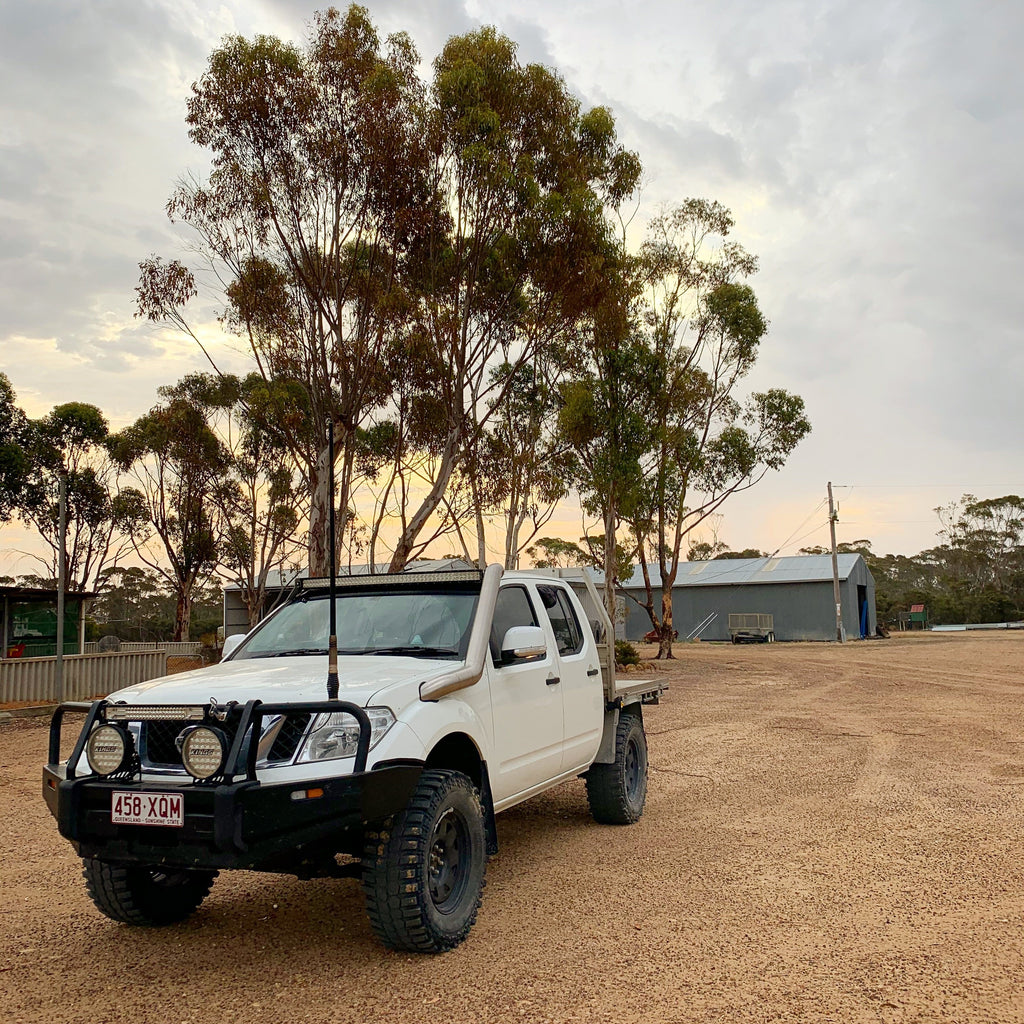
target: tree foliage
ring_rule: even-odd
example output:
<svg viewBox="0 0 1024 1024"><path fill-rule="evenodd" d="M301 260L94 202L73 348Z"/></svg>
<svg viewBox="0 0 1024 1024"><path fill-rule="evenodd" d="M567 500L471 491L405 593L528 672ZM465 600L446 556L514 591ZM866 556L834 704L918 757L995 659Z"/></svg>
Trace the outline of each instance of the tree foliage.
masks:
<svg viewBox="0 0 1024 1024"><path fill-rule="evenodd" d="M59 556L59 496L61 475L66 479L66 536L65 557L67 590L90 591L101 585L103 570L117 563L129 547L126 537L145 513L133 494L118 492L115 468L107 455L108 424L100 409L88 403L70 402L55 406L47 416L29 422L24 436L30 464L19 507L19 518L35 530L49 548L49 556L42 560L47 574L57 579Z"/></svg>
<svg viewBox="0 0 1024 1024"><path fill-rule="evenodd" d="M219 543L218 572L224 579L238 587L252 627L264 615L269 573L293 565L298 554L299 530L310 504L299 484L287 437L275 413L286 404L292 391L287 383L267 379L254 372L242 378L233 375L191 374L170 388L163 389L164 398L194 405L220 442L223 461L222 472L213 485L211 496L212 514Z"/></svg>
<svg viewBox="0 0 1024 1024"><path fill-rule="evenodd" d="M260 371L268 381L291 381L302 397L280 424L312 497L309 557L313 572L326 571L325 525L330 499L327 489L325 425L333 421L338 440L340 504L347 508L357 433L371 411L391 397L393 351L401 345L409 308L402 274L412 238L421 236L434 200L426 190L422 85L415 71L419 58L407 35L392 35L383 47L365 9L352 5L343 15L332 8L315 16L308 45L301 49L269 36L230 37L210 56L206 72L194 86L187 117L191 140L210 152L213 168L209 180L183 182L168 204L168 213L196 229L204 255L227 280L224 322L247 339ZM139 313L187 329L183 306L196 292L193 273L178 263L153 258L142 264Z"/></svg>
<svg viewBox="0 0 1024 1024"><path fill-rule="evenodd" d="M491 410L490 418L462 472L463 484L476 520L478 565L487 563L486 528L495 524L500 527L503 541L502 561L506 568L517 568L520 555L550 520L558 504L568 493L571 474L571 457L556 432L558 365L540 355L531 362L514 366L506 362L492 370L492 378L503 386L504 400Z"/></svg>
<svg viewBox="0 0 1024 1024"><path fill-rule="evenodd" d="M0 525L10 521L20 504L28 478L31 462L30 457L26 449L28 421L23 411L15 404L16 396L7 376L0 371Z"/></svg>
<svg viewBox="0 0 1024 1024"><path fill-rule="evenodd" d="M142 566L116 566L104 570L100 575L99 593L87 615L86 628L87 640L98 640L105 636L115 636L123 641L136 642L162 641L170 638L174 630L178 598L168 590L164 578L157 572ZM192 602L189 634L182 639L199 640L216 630L223 620L222 596L218 587L207 586L195 589Z"/></svg>
<svg viewBox="0 0 1024 1024"><path fill-rule="evenodd" d="M426 524L441 506L453 478L476 458L487 419L502 403L517 374L493 375L495 363L508 360L514 372L589 307L600 284L605 203L619 203L638 183L639 161L617 143L611 114L603 108L584 111L552 70L519 62L514 42L489 28L451 38L437 59L429 88L417 77L418 54L405 34L393 35L382 45L364 8L318 13L304 49L270 37L229 38L214 52L189 101L188 122L192 140L210 152L213 168L208 180L183 182L167 209L197 230L202 252L226 283L224 322L247 338L264 378L293 381L304 393L304 412L287 432L311 495L310 568L324 571L323 526L327 505L324 425L333 420L339 440L339 506L349 515L364 435L387 422L398 431L390 456L383 510L401 523L390 564L396 570L417 552ZM184 307L198 293L193 270L155 257L142 263L139 314L190 331ZM386 503L397 493L403 501L397 510Z"/></svg>
<svg viewBox="0 0 1024 1024"><path fill-rule="evenodd" d="M587 535L578 543L558 538L540 538L526 550L536 568L589 567L605 574L605 539L603 535ZM611 574L613 579L624 581L632 574L632 553L621 544L617 544Z"/></svg>
<svg viewBox="0 0 1024 1024"><path fill-rule="evenodd" d="M719 203L691 199L653 219L635 269L642 279L647 344L657 365L652 442L640 459L642 483L630 524L640 564L644 567L646 610L660 636L659 657L672 657L672 592L687 537L716 513L731 495L754 486L770 470L778 470L810 428L801 398L778 388L742 396L742 384L756 361L760 345L768 327L752 288L743 280L757 270L757 261L729 237L734 220ZM660 603L646 569L649 558L658 564L661 581Z"/></svg>
<svg viewBox="0 0 1024 1024"><path fill-rule="evenodd" d="M631 262L620 247L616 249L615 266L609 270L602 299L581 329L573 355L566 353L567 378L561 389L562 404L558 416L559 433L573 452L573 482L579 492L584 511L601 521L605 549L601 561L602 566L616 566L617 533L622 522L636 515L643 491L642 460L654 441L656 420L655 397L658 391L660 366L638 319L636 279ZM610 620L616 621L615 589L620 577L612 574L606 578L605 601Z"/></svg>
<svg viewBox="0 0 1024 1024"><path fill-rule="evenodd" d="M173 388L168 390L167 400L109 439L108 447L119 468L133 479L137 487L123 491L147 511L145 519L132 525L131 538L138 557L161 576L176 599L174 640L188 639L191 609L196 590L208 581L219 563L219 540L213 495L218 482L224 475L228 461L224 448L208 425L204 411L198 404L175 393Z"/></svg>

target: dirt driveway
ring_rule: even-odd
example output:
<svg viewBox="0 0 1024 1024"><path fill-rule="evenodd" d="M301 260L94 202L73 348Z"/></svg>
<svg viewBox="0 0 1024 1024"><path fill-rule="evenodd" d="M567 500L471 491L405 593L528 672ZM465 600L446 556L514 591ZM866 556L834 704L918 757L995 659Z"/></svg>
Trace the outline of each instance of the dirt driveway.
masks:
<svg viewBox="0 0 1024 1024"><path fill-rule="evenodd" d="M588 819L582 783L574 783L499 817L500 855L491 861L480 921L465 946L438 959L385 952L371 939L356 881L306 881L247 873L223 875L196 917L182 925L151 932L114 924L92 909L71 847L59 838L40 796L46 732L39 724L0 727L0 1020L7 1022L337 1022L472 1022L1023 1021L1024 1005L1024 633L919 636L845 645L685 646L667 675L673 687L663 704L646 712L652 770L647 813L633 828L599 827Z"/></svg>

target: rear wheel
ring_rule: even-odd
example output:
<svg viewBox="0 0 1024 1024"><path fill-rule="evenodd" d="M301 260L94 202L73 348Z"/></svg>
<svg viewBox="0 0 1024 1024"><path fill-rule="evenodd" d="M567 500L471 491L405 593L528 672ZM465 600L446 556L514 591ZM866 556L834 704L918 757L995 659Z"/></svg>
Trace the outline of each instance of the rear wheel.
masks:
<svg viewBox="0 0 1024 1024"><path fill-rule="evenodd" d="M97 908L112 920L139 926L164 926L183 920L195 911L208 894L217 875L217 871L188 871L148 865L120 864L93 858L84 858L83 873L89 894Z"/></svg>
<svg viewBox="0 0 1024 1024"><path fill-rule="evenodd" d="M371 927L380 940L389 948L432 953L447 951L464 940L475 921L482 894L487 859L483 809L478 792L468 777L454 771L425 770L407 807L374 831L367 831L363 862L363 885Z"/></svg>
<svg viewBox="0 0 1024 1024"><path fill-rule="evenodd" d="M591 813L595 820L604 824L633 824L642 816L647 790L648 754L642 718L639 713L621 713L616 730L615 761L610 764L593 764L585 776L587 794Z"/></svg>

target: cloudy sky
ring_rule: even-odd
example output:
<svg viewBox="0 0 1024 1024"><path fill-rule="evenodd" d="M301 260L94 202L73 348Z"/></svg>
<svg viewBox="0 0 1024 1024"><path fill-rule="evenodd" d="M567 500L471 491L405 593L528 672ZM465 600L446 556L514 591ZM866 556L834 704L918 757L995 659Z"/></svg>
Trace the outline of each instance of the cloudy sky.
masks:
<svg viewBox="0 0 1024 1024"><path fill-rule="evenodd" d="M719 199L736 215L735 238L760 257L761 270L753 282L772 326L751 385L784 387L804 396L814 430L784 470L728 505L718 534L728 545L786 552L828 539L822 502L828 479L838 486L841 540L871 538L876 551L913 553L935 543L935 508L969 491L983 498L1024 491L1019 390L1024 379L1022 255L1024 251L1024 6L1000 0L726 0L619 2L456 0L367 3L382 34L407 29L428 64L448 36L490 22L519 42L522 58L556 67L585 103L610 106L625 144L640 151L646 174L639 218L690 195ZM157 387L203 365L195 345L132 319L138 260L152 254L185 255L188 239L168 223L162 209L178 177L204 171L204 156L186 139L184 98L223 34L271 33L300 42L315 6L296 0L235 0L218 4L181 0L0 0L0 364L31 416L69 400L94 402L120 427L154 404ZM26 541L11 529L0 533L0 570ZM217 345L224 366L240 369L242 357ZM561 526L571 537L578 525L568 512Z"/></svg>

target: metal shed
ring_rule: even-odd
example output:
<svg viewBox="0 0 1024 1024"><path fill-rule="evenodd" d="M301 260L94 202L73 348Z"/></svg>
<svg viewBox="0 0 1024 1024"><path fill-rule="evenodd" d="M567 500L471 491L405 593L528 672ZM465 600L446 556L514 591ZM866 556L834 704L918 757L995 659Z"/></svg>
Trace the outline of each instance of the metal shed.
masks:
<svg viewBox="0 0 1024 1024"><path fill-rule="evenodd" d="M681 563L673 591L673 621L681 639L711 614L715 616L699 634L703 640L729 640L728 615L739 613L771 614L774 618L774 633L777 640L835 640L835 613L831 557L814 555ZM862 556L855 554L840 554L838 560L843 625L849 638L874 635L876 627L875 582ZM644 600L643 575L638 565L630 578L623 583L621 630L627 640L639 640L652 627L645 611L630 597ZM648 567L656 593L656 602L660 602L660 575L655 564Z"/></svg>
<svg viewBox="0 0 1024 1024"><path fill-rule="evenodd" d="M51 657L55 655L57 643L57 610L58 592L52 589L12 586L0 586L0 659ZM69 655L81 653L84 644L85 614L95 593L66 592L65 601L63 641L63 653Z"/></svg>

